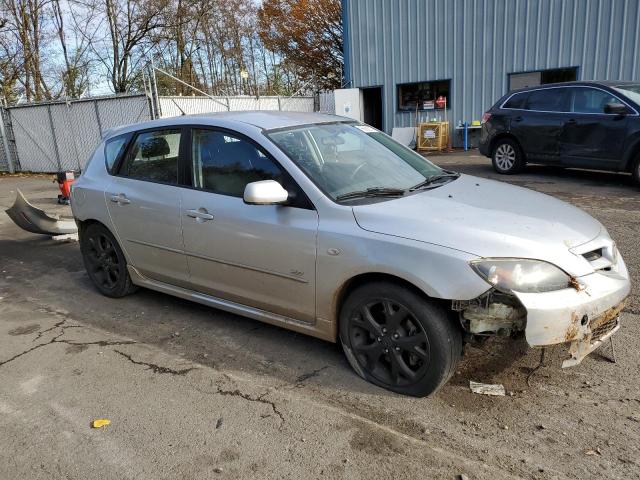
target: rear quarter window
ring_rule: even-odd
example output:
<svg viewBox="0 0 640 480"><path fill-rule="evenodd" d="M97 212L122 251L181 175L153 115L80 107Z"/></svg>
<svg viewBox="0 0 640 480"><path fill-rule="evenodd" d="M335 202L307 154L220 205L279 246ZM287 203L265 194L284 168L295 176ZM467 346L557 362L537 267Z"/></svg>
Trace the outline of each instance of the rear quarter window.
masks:
<svg viewBox="0 0 640 480"><path fill-rule="evenodd" d="M105 144L104 152L105 156L105 162L107 170L110 174L114 174L114 168L118 161L122 156L131 137L131 134L125 134L109 139Z"/></svg>
<svg viewBox="0 0 640 480"><path fill-rule="evenodd" d="M528 92L522 92L524 93L515 94L508 99L503 106L503 108L518 109L524 109L527 98Z"/></svg>

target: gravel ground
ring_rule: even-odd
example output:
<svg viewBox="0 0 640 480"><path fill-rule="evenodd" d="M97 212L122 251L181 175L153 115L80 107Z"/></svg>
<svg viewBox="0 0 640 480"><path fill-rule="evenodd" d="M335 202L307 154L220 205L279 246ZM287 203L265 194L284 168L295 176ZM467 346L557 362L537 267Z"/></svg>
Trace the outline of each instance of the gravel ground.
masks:
<svg viewBox="0 0 640 480"><path fill-rule="evenodd" d="M398 396L365 383L352 372L336 345L146 290L121 300L106 299L95 292L85 274L77 244L58 242L19 230L5 214L0 214L0 468L0 478L85 479L242 478L452 478L464 473L471 479L532 478L640 478L640 372L638 368L640 301L637 288L640 272L640 193L625 175L531 167L524 174L498 179L554 195L586 210L604 223L618 244L633 277L634 286L615 345L616 363L610 363L611 349L607 344L576 368L560 370L561 348L549 350L544 365L527 381L540 356L520 342L493 341L480 348L469 348L453 380L432 398L417 399ZM19 187L35 205L66 215L69 209L55 205L57 189L49 176L0 177L0 206L9 208ZM430 157L439 165L478 176L496 178L487 159L473 152ZM471 394L469 380L504 384L509 394L503 398ZM108 418L113 423L101 429L90 429L91 419Z"/></svg>

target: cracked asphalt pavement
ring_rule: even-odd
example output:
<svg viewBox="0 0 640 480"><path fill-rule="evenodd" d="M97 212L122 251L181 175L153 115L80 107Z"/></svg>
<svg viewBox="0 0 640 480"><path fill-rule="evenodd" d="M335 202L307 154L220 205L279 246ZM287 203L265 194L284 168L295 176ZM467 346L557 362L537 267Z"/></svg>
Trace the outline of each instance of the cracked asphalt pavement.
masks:
<svg viewBox="0 0 640 480"><path fill-rule="evenodd" d="M640 277L640 192L622 175L532 166L524 174L498 179L545 192L578 205L602 221L616 240L632 274L634 285L615 344L616 364L610 362L611 348L606 344L577 367L561 371L562 349L548 349L544 364L527 380L538 364L540 354L517 342L492 341L479 348L469 348L452 381L433 397L422 399L401 397L368 384L354 374L336 345L144 289L120 301L102 297L93 289L83 267L77 243L59 242L19 230L3 212L0 217L0 478L58 479L279 478L453 478L464 473L469 479L632 478L640 477L640 342L638 281ZM57 189L49 176L0 176L0 205L3 210L12 204L18 187L34 204L49 211L68 215L70 209L56 204ZM475 175L496 178L487 160L473 153L431 157L440 166ZM507 397L480 396L469 392L469 380L506 385ZM90 422L101 417L111 420L110 426L92 430Z"/></svg>

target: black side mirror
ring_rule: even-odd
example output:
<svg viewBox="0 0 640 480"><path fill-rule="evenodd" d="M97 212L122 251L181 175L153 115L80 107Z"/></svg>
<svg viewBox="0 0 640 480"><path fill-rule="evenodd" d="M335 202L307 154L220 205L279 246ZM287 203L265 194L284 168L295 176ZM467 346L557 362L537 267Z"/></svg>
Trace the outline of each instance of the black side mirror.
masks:
<svg viewBox="0 0 640 480"><path fill-rule="evenodd" d="M616 102L609 102L604 107L604 113L609 114L622 115L626 115L628 112L626 105Z"/></svg>

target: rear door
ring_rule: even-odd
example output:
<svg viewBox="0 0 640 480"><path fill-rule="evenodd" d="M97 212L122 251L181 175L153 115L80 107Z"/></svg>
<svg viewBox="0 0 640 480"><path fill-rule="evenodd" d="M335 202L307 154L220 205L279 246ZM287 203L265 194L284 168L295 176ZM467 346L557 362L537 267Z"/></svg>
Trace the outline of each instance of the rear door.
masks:
<svg viewBox="0 0 640 480"><path fill-rule="evenodd" d="M114 225L120 244L127 254L133 266L142 274L153 279L180 286L186 286L188 282L186 258L183 251L180 210L180 159L183 149L182 143L183 137L182 128L167 128L140 132L134 138L115 175L105 191L109 214Z"/></svg>
<svg viewBox="0 0 640 480"><path fill-rule="evenodd" d="M519 141L525 153L527 160L540 163L560 163L560 138L563 126L569 111L569 96L566 88L555 88L549 88L529 91L521 109L514 110L511 116L510 129Z"/></svg>
<svg viewBox="0 0 640 480"><path fill-rule="evenodd" d="M194 189L183 189L182 214L184 244L193 289L224 299L300 320L311 322L315 321L316 240L318 224L318 214L302 191L275 160L263 149L246 137L230 131L194 127L191 133L192 181ZM270 178L281 183L290 193L291 202L287 205L250 205L243 202L243 193L247 183Z"/></svg>
<svg viewBox="0 0 640 480"><path fill-rule="evenodd" d="M564 165L573 166L612 169L616 169L620 163L624 150L625 141L627 136L628 119L625 115L609 114L605 112L605 106L609 103L624 103L607 91L590 87L572 87L571 92L571 113L565 120L562 137L562 160Z"/></svg>

